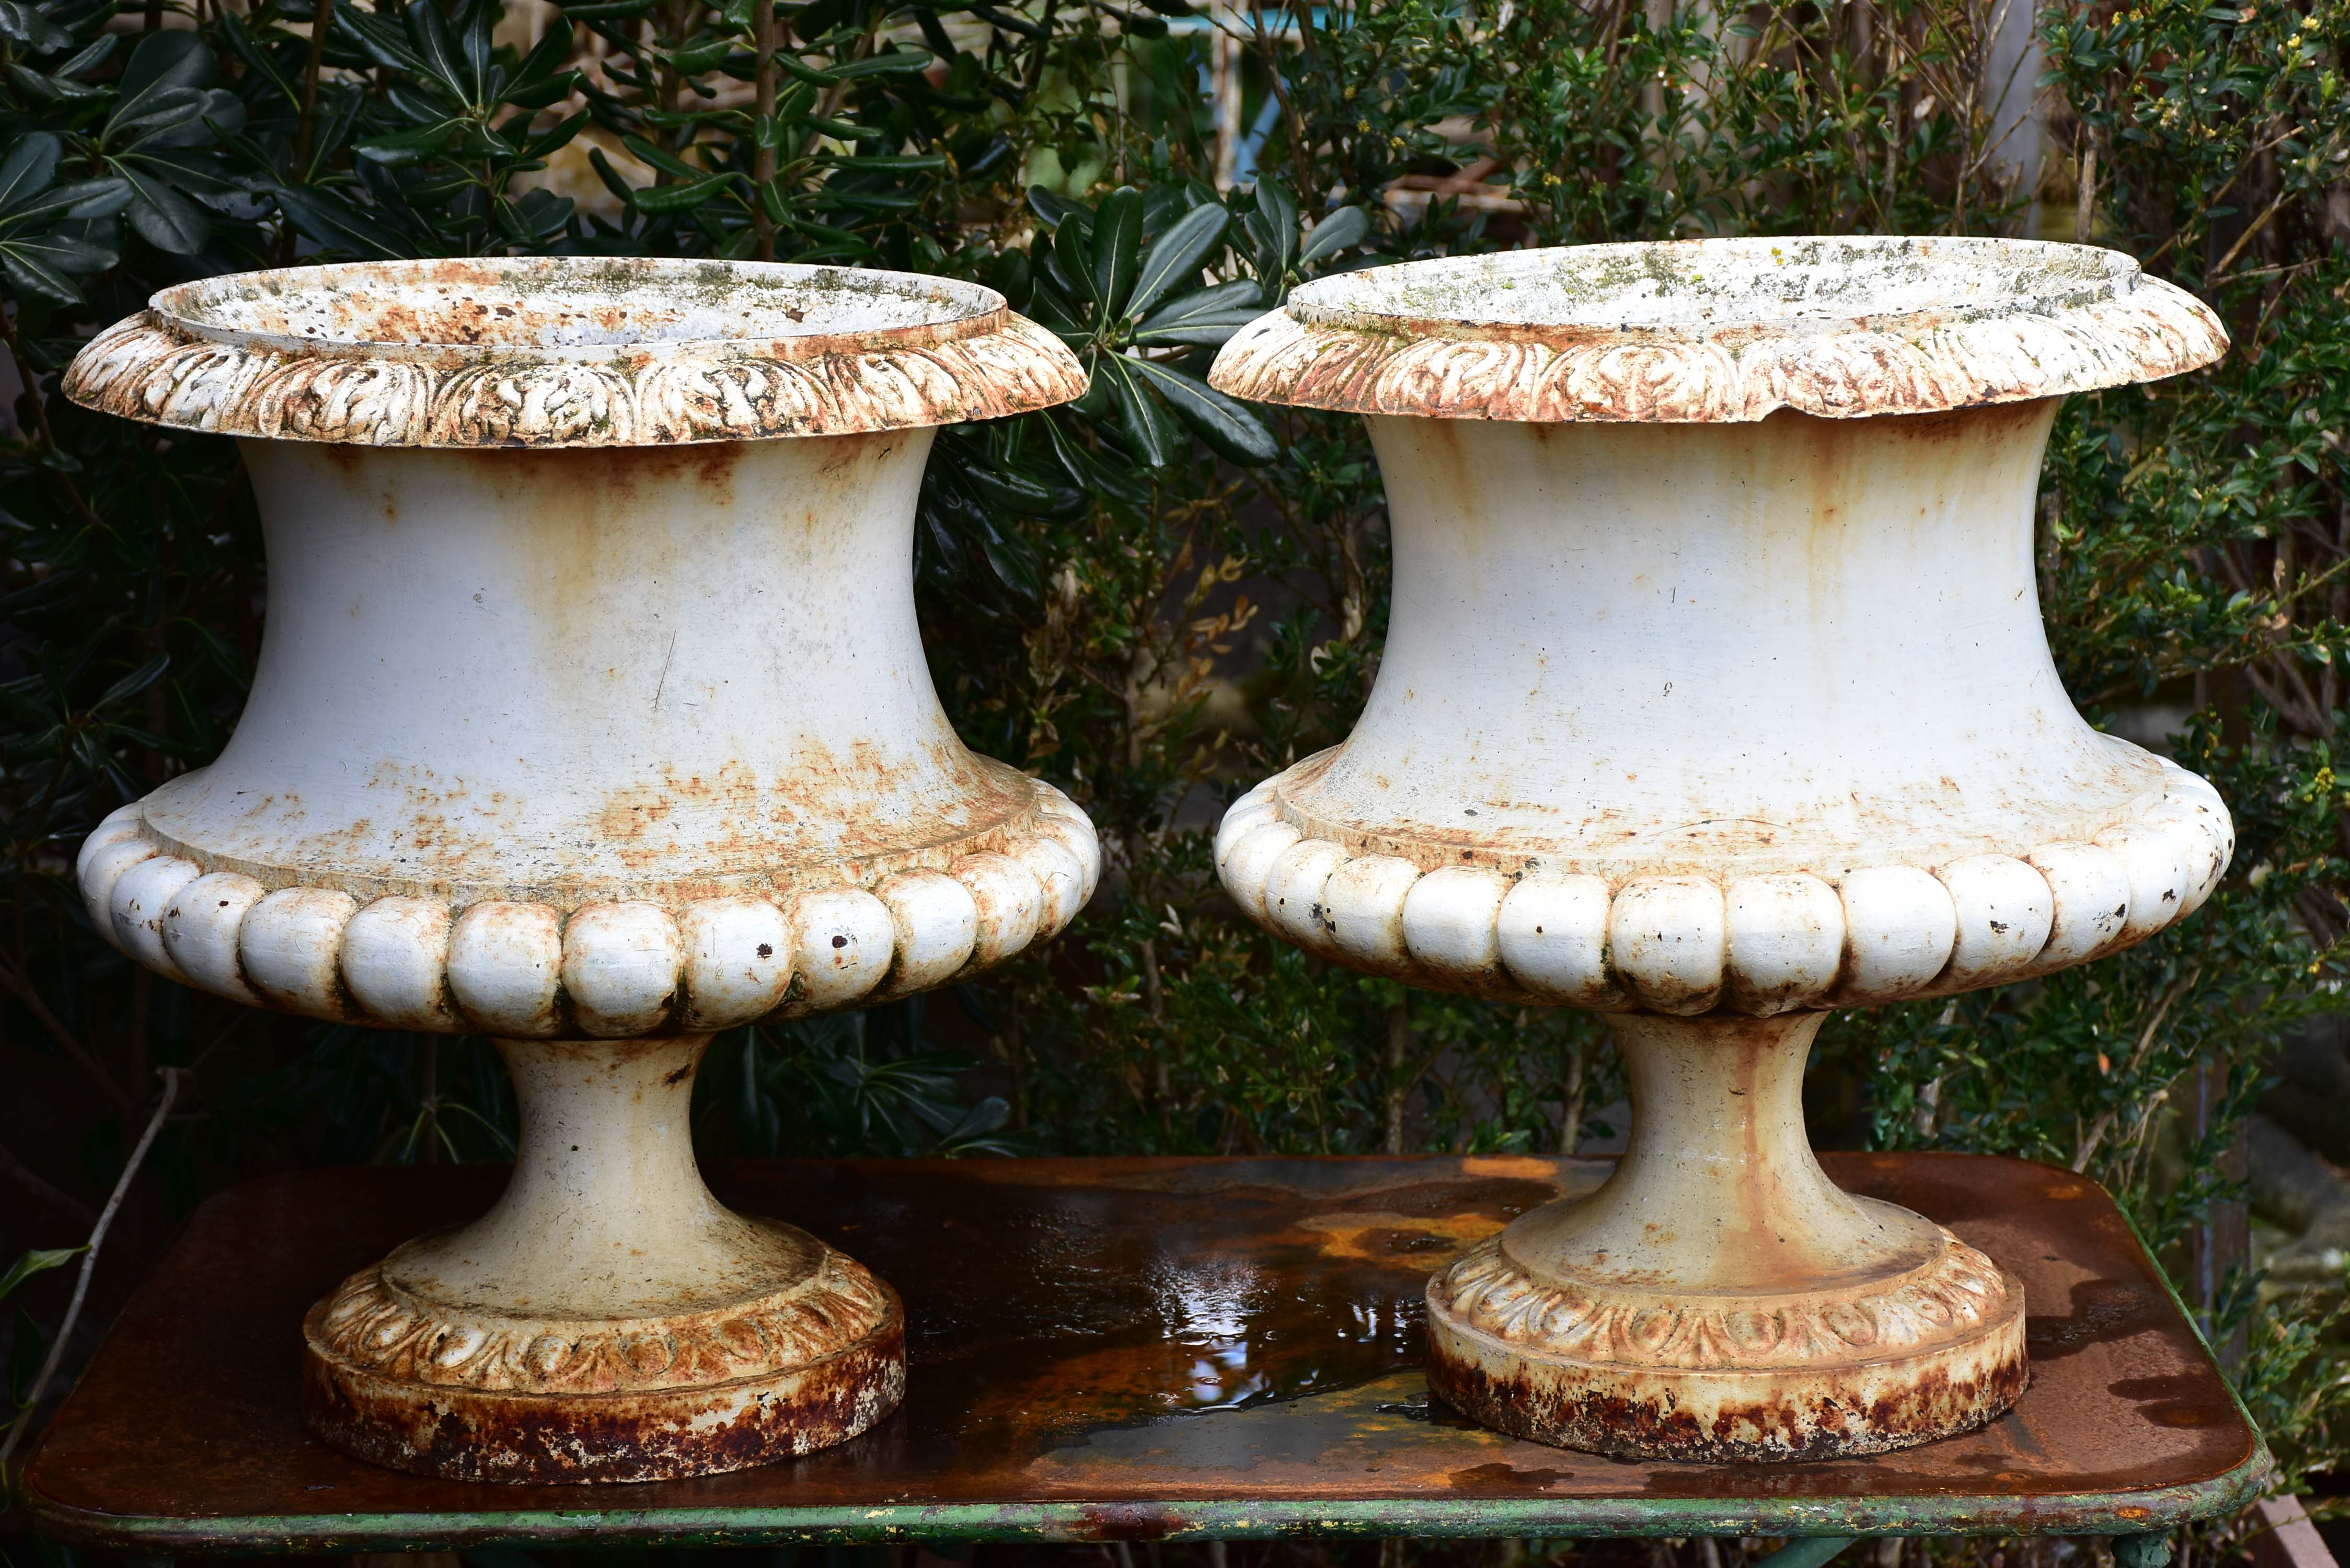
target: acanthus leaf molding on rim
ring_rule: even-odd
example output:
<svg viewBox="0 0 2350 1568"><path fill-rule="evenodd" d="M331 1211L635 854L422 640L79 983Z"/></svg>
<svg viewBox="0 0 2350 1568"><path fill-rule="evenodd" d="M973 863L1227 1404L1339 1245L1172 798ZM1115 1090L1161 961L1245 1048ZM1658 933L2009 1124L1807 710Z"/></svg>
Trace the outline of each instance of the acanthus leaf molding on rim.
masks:
<svg viewBox="0 0 2350 1568"><path fill-rule="evenodd" d="M1009 310L1002 296L979 285L819 266L650 259L488 258L294 268L188 283L157 293L149 308L102 331L75 357L63 388L77 403L134 420L228 435L382 446L573 448L618 447L871 432L997 418L1055 405L1084 392L1082 364L1052 333Z"/></svg>
<svg viewBox="0 0 2350 1568"><path fill-rule="evenodd" d="M1743 422L1782 409L1837 419L1937 411L2051 397L2168 377L2211 363L2226 351L2228 336L2209 306L2116 252L2033 242L1855 237L1593 245L1424 261L1315 280L1235 336L1218 356L1210 381L1233 396L1347 412L1540 422Z"/></svg>

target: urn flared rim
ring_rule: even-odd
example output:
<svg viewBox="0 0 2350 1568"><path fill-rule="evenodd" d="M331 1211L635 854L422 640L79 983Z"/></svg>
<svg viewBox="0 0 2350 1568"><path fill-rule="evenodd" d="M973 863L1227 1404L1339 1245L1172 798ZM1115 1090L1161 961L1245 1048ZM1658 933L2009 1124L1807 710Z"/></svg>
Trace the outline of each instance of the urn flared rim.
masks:
<svg viewBox="0 0 2350 1568"><path fill-rule="evenodd" d="M359 263L227 275L163 289L143 311L96 336L68 368L64 390L82 405L147 422L244 436L388 446L590 447L860 433L932 426L1032 411L1082 395L1087 379L1078 359L1054 335L1013 312L996 291L959 280L884 271L730 261L586 257L489 257Z"/></svg>
<svg viewBox="0 0 2350 1568"><path fill-rule="evenodd" d="M1835 418L1932 412L2063 395L2160 379L2215 362L2229 344L2218 317L2191 294L2145 275L2130 256L2090 246L1981 238L1836 236L1695 240L1536 249L1419 261L1326 277L1295 289L1284 307L1246 327L1220 352L1210 379L1222 390L1249 399L1360 413L1523 421L1734 422L1758 421L1781 409Z"/></svg>

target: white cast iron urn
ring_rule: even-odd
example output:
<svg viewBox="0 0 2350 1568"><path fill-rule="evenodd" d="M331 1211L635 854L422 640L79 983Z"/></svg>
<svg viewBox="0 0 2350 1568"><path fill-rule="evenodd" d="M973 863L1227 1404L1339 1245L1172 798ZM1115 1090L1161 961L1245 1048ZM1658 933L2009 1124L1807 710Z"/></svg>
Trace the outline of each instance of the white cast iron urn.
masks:
<svg viewBox="0 0 2350 1568"><path fill-rule="evenodd" d="M964 749L939 706L916 629L911 528L933 426L1042 409L1081 393L1083 370L1058 341L977 286L885 273L723 263L554 259L395 263L264 272L175 286L83 349L65 381L77 401L135 420L240 437L270 558L265 638L249 701L221 758L109 816L81 850L79 877L94 922L136 961L182 983L249 1003L360 1025L495 1037L515 1077L524 1124L515 1178L492 1212L471 1226L416 1239L347 1281L306 1319L306 1417L325 1440L381 1464L461 1479L624 1480L728 1470L843 1441L894 1409L905 1383L903 1312L886 1283L800 1230L722 1209L698 1175L688 1117L693 1068L713 1030L865 1004L950 982L1059 931L1092 891L1099 854L1087 818L1055 789Z"/></svg>
<svg viewBox="0 0 2350 1568"><path fill-rule="evenodd" d="M1989 240L1796 239L1610 245L1416 263L1313 282L1228 343L1211 379L1231 394L1365 415L1387 484L1395 558L1391 629L1368 704L1349 739L1259 785L1224 817L1216 857L1230 895L1277 934L1339 963L1448 991L1607 1012L1627 1061L1636 1123L1627 1157L1598 1194L1528 1212L1429 1283L1430 1386L1467 1414L1523 1437L1621 1456L1766 1460L1884 1450L1970 1428L2005 1410L2025 1383L2022 1291L1983 1254L1916 1213L1835 1189L1807 1147L1799 1100L1803 1064L1825 1010L1940 996L2048 973L2127 947L2191 912L2214 888L2233 847L2229 814L2203 780L2085 723L2065 697L2043 636L2033 567L2034 496L2043 449L2062 395L2181 373L2219 358L2227 339L2205 307L2110 251Z"/></svg>

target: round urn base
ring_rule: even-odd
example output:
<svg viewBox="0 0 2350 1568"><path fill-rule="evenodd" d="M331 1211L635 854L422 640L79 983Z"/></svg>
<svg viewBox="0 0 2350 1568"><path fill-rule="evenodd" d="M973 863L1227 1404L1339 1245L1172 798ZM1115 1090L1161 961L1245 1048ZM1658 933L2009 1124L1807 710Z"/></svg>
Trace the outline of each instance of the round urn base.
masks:
<svg viewBox="0 0 2350 1568"><path fill-rule="evenodd" d="M1982 1254L1937 1228L1943 1247L1929 1263L1826 1292L1696 1297L1538 1277L1506 1255L1499 1239L1482 1244L1428 1285L1430 1388L1471 1419L1523 1438L1623 1459L1734 1461L1815 1459L1896 1449L1965 1432L1993 1419L2012 1404L2026 1383L2023 1294Z"/></svg>
<svg viewBox="0 0 2350 1568"><path fill-rule="evenodd" d="M901 1403L906 1376L903 1309L894 1293L854 1261L786 1225L743 1220L809 1263L797 1282L697 1310L615 1321L489 1313L433 1299L400 1281L404 1255L442 1240L427 1237L352 1277L306 1316L302 1400L307 1428L329 1445L381 1466L453 1480L525 1482L629 1482L717 1473L798 1456L856 1438Z"/></svg>
<svg viewBox="0 0 2350 1568"><path fill-rule="evenodd" d="M1430 1386L1476 1421L1525 1438L1627 1459L1729 1461L1814 1459L1899 1449L1971 1429L2006 1411L2026 1384L2024 1292L1987 1256L1934 1222L1898 1206L1843 1192L1827 1179L1804 1137L1800 1093L1804 1062L1824 1014L1759 1018L1621 1015L1609 1020L1622 1050L1634 1111L1630 1143L1614 1175L1593 1195L1533 1209L1440 1271L1427 1285Z"/></svg>
<svg viewBox="0 0 2350 1568"><path fill-rule="evenodd" d="M521 1134L513 1179L491 1211L472 1223L420 1236L349 1276L304 1319L303 1402L307 1428L329 1445L385 1467L454 1480L535 1483L641 1481L716 1473L784 1459L848 1440L890 1415L906 1389L905 1314L898 1295L860 1263L791 1224L729 1210L706 1188L693 1157L691 1085L704 1038L629 1041L498 1041L517 1096Z"/></svg>

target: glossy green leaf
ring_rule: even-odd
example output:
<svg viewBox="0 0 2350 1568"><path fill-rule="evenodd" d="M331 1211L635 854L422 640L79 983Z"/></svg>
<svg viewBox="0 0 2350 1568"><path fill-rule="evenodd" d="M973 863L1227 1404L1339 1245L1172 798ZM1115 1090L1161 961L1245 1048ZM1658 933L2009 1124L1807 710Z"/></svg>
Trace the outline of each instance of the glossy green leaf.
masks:
<svg viewBox="0 0 2350 1568"><path fill-rule="evenodd" d="M1184 345L1210 348L1220 348L1232 334L1264 314L1259 284L1244 278L1201 289L1170 301L1136 327L1133 339L1138 344L1165 346Z"/></svg>
<svg viewBox="0 0 2350 1568"><path fill-rule="evenodd" d="M1149 504L1149 488L1129 465L1107 462L1096 455L1090 448L1073 439L1056 417L1048 414L1040 421L1049 452L1080 491L1110 498L1134 508Z"/></svg>
<svg viewBox="0 0 2350 1568"><path fill-rule="evenodd" d="M698 46L675 51L669 56L671 67L681 76L691 77L704 74L717 67L736 47L732 38L717 37Z"/></svg>
<svg viewBox="0 0 2350 1568"><path fill-rule="evenodd" d="M123 40L120 35L109 33L100 36L67 60L53 67L48 74L55 78L68 78L86 75L95 70L110 58Z"/></svg>
<svg viewBox="0 0 2350 1568"><path fill-rule="evenodd" d="M365 258L393 259L414 255L414 250L389 226L338 196L313 188L288 186L274 192L276 202L304 236L330 252Z"/></svg>
<svg viewBox="0 0 2350 1568"><path fill-rule="evenodd" d="M137 114L140 103L150 95L175 88L202 88L210 86L216 74L215 63L201 35L189 31L170 29L148 33L131 52L117 88L122 98L117 112Z"/></svg>
<svg viewBox="0 0 2350 1568"><path fill-rule="evenodd" d="M840 154L825 153L817 155L816 162L833 167L882 173L914 172L943 170L948 161L941 155L894 155L851 153Z"/></svg>
<svg viewBox="0 0 2350 1568"><path fill-rule="evenodd" d="M154 87L121 107L109 118L102 137L113 148L154 133L201 119L210 104L209 95L204 89L182 87Z"/></svg>
<svg viewBox="0 0 2350 1568"><path fill-rule="evenodd" d="M507 88L501 99L504 104L522 109L539 109L550 107L567 98L578 89L584 78L578 71L566 71L528 84Z"/></svg>
<svg viewBox="0 0 2350 1568"><path fill-rule="evenodd" d="M1270 462L1279 455L1279 446L1269 428L1243 403L1187 375L1144 358L1124 360L1211 448L1231 462L1251 465Z"/></svg>
<svg viewBox="0 0 2350 1568"><path fill-rule="evenodd" d="M809 66L794 52L786 49L778 51L774 57L775 65L784 74L807 85L828 88L838 84L842 78L831 68L821 69Z"/></svg>
<svg viewBox="0 0 2350 1568"><path fill-rule="evenodd" d="M671 185L638 190L634 202L639 210L650 215L668 215L689 213L715 199L742 177L731 172L717 172Z"/></svg>
<svg viewBox="0 0 2350 1568"><path fill-rule="evenodd" d="M1095 379L1110 391L1118 410L1118 421L1138 460L1149 468L1164 468L1181 453L1185 445L1180 431L1142 381L1138 361L1118 355L1104 354L1095 360L1092 367Z"/></svg>
<svg viewBox="0 0 2350 1568"><path fill-rule="evenodd" d="M130 197L124 213L129 224L146 242L167 253L187 254L202 250L211 228L202 208L146 166L117 160L110 165L130 188Z"/></svg>
<svg viewBox="0 0 2350 1568"><path fill-rule="evenodd" d="M620 175L601 148L591 148L588 156L591 167L608 192L625 205L634 206L635 190Z"/></svg>
<svg viewBox="0 0 2350 1568"><path fill-rule="evenodd" d="M997 27L1023 37L1040 40L1050 37L1048 29L1014 14L993 5L973 4L968 7L972 14Z"/></svg>
<svg viewBox="0 0 2350 1568"><path fill-rule="evenodd" d="M920 75L934 63L936 57L925 51L897 47L859 59L844 62L828 68L828 74L836 80L852 80L879 76Z"/></svg>
<svg viewBox="0 0 2350 1568"><path fill-rule="evenodd" d="M1105 322L1119 319L1134 289L1141 266L1142 202L1139 192L1131 187L1121 187L1104 199L1097 210L1089 259L1092 276L1092 294Z"/></svg>
<svg viewBox="0 0 2350 1568"><path fill-rule="evenodd" d="M24 0L0 0L0 36L33 53L42 54L70 47L74 35L49 16L48 7Z"/></svg>
<svg viewBox="0 0 2350 1568"><path fill-rule="evenodd" d="M75 304L82 298L80 290L71 275L51 265L39 244L0 242L0 275L4 274L11 287L24 295L57 304Z"/></svg>
<svg viewBox="0 0 2350 1568"><path fill-rule="evenodd" d="M43 130L23 136L0 157L0 217L5 217L11 209L27 205L35 195L47 189L54 179L62 153L61 143L54 134Z"/></svg>
<svg viewBox="0 0 2350 1568"><path fill-rule="evenodd" d="M1086 211L1081 204L1041 185L1031 185L1025 193L1025 200L1030 209L1048 230L1057 230L1070 216Z"/></svg>
<svg viewBox="0 0 2350 1568"><path fill-rule="evenodd" d="M0 264L9 268L9 277L16 286L59 303L75 303L82 297L77 279L103 272L119 262L119 249L76 236L48 234L45 234L0 237Z"/></svg>
<svg viewBox="0 0 2350 1568"><path fill-rule="evenodd" d="M1100 322L1098 279L1093 266L1094 250L1091 230L1073 220L1063 223L1052 236L1048 264L1053 281L1067 294L1071 304L1087 311L1092 318L1091 327L1097 331Z"/></svg>
<svg viewBox="0 0 2350 1568"><path fill-rule="evenodd" d="M224 7L217 23L234 57L255 78L267 83L276 96L289 106L298 106L299 95L271 53L257 41L243 17L231 8Z"/></svg>
<svg viewBox="0 0 2350 1568"><path fill-rule="evenodd" d="M704 177L709 171L688 163L667 151L639 137L626 134L622 139L623 144L634 157L655 169L683 180L693 180Z"/></svg>
<svg viewBox="0 0 2350 1568"><path fill-rule="evenodd" d="M82 1246L60 1249L31 1250L20 1254L5 1271L0 1271L0 1299L4 1299L26 1281L40 1273L60 1268L86 1251Z"/></svg>
<svg viewBox="0 0 2350 1568"><path fill-rule="evenodd" d="M802 123L835 140L853 142L881 139L885 133L878 128L862 126L841 120L807 115Z"/></svg>
<svg viewBox="0 0 2350 1568"><path fill-rule="evenodd" d="M338 4L333 13L332 27L337 35L352 37L366 56L381 70L421 77L431 68L427 58L411 45L408 29L397 13L373 11L360 6Z"/></svg>
<svg viewBox="0 0 2350 1568"><path fill-rule="evenodd" d="M1008 249L1000 253L991 261L986 275L987 285L1003 295L1013 309L1024 312L1028 308L1034 284L1029 257L1024 250Z"/></svg>
<svg viewBox="0 0 2350 1568"><path fill-rule="evenodd" d="M529 159L538 159L567 145L587 127L592 118L590 112L583 109L531 136L521 147L521 156Z"/></svg>
<svg viewBox="0 0 2350 1568"><path fill-rule="evenodd" d="M1145 315L1167 292L1195 281L1208 260L1222 248L1222 237L1229 223L1229 213L1220 204L1210 202L1191 210L1159 234L1143 258L1131 296L1123 303L1122 314L1131 317Z"/></svg>
<svg viewBox="0 0 2350 1568"><path fill-rule="evenodd" d="M110 217L121 212L131 197L128 182L114 175L53 186L0 215L0 233L22 226L60 221L78 223Z"/></svg>
<svg viewBox="0 0 2350 1568"><path fill-rule="evenodd" d="M1370 223L1367 214L1360 208L1349 206L1336 209L1315 225L1307 234L1298 255L1298 265L1305 267L1361 243L1369 234Z"/></svg>
<svg viewBox="0 0 2350 1568"><path fill-rule="evenodd" d="M454 121L442 121L363 143L353 149L358 154L391 167L403 167L441 154L459 138L463 129Z"/></svg>

